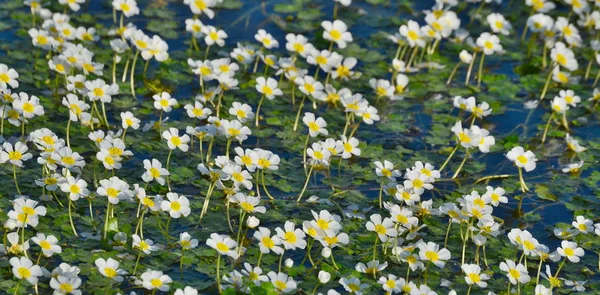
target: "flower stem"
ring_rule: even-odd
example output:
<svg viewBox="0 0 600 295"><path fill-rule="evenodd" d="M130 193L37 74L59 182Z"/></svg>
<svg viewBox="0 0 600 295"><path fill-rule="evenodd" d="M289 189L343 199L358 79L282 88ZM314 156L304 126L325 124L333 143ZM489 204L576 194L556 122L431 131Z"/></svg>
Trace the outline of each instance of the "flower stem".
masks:
<svg viewBox="0 0 600 295"><path fill-rule="evenodd" d="M465 156L463 160L455 173L452 178L453 179L455 179L457 177L464 166L470 154L470 150L468 149L467 148Z"/></svg>
<svg viewBox="0 0 600 295"><path fill-rule="evenodd" d="M306 97L308 96L304 95L299 106L299 108L296 116L294 125L293 130L294 131L298 130L297 129L298 124L300 115L302 111Z"/></svg>
<svg viewBox="0 0 600 295"><path fill-rule="evenodd" d="M166 164L166 168L168 172L170 165L170 159L173 151L174 150L170 149L167 159ZM167 175L166 175L168 187L169 191L171 191L170 178L170 173Z"/></svg>
<svg viewBox="0 0 600 295"><path fill-rule="evenodd" d="M550 116L545 126L544 133L543 132L542 142L540 143L544 144L550 124L554 116L554 111Z"/></svg>
<svg viewBox="0 0 600 295"><path fill-rule="evenodd" d="M478 84L477 84L479 88L481 86L481 82L483 75L483 67L485 56L485 55L483 52L480 59L478 75L478 81L477 79Z"/></svg>
<svg viewBox="0 0 600 295"><path fill-rule="evenodd" d="M545 85L541 94L540 99L541 100L543 100L545 96L549 86L551 80L552 74L552 70L554 66L554 62L550 68L549 73L546 80Z"/></svg>
<svg viewBox="0 0 600 295"><path fill-rule="evenodd" d="M134 266L134 269L132 275L135 275L136 274L139 263L141 257L141 253L140 252L137 256L136 262Z"/></svg>
<svg viewBox="0 0 600 295"><path fill-rule="evenodd" d="M70 149L70 131L71 121L69 118L68 121L66 131L66 139L67 145Z"/></svg>
<svg viewBox="0 0 600 295"><path fill-rule="evenodd" d="M15 184L16 189L19 195L21 195L22 194L19 187L17 178L16 173L16 165L13 164L13 177Z"/></svg>
<svg viewBox="0 0 600 295"><path fill-rule="evenodd" d="M457 144L450 154L446 160L440 168L439 170L440 172L446 167L450 160L453 156L457 150L459 146L458 144Z"/></svg>
<svg viewBox="0 0 600 295"><path fill-rule="evenodd" d="M136 96L135 91L135 68L138 56L139 56L140 52L138 49L133 60L130 72L130 86L132 95L135 99Z"/></svg>
<svg viewBox="0 0 600 295"><path fill-rule="evenodd" d="M274 198L269 192L266 186L265 180L264 169L261 170L262 186L263 188L268 197L272 200L274 200Z"/></svg>
<svg viewBox="0 0 600 295"><path fill-rule="evenodd" d="M297 200L297 203L299 203L308 185L310 178L311 175L314 168L314 167L310 166L312 167L309 169L307 177L304 185L302 191L301 191Z"/></svg>
<svg viewBox="0 0 600 295"><path fill-rule="evenodd" d="M71 199L69 197L68 213L70 224L74 234L77 238L78 235L75 227L73 221L72 215L72 211L73 203Z"/></svg>

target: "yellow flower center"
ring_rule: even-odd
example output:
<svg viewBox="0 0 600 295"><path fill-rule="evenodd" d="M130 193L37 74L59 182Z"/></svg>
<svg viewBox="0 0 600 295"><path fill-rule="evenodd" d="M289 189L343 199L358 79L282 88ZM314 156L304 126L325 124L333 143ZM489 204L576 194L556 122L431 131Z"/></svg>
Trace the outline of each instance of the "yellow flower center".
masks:
<svg viewBox="0 0 600 295"><path fill-rule="evenodd" d="M262 90L263 94L268 95L272 95L273 93L273 89L272 89L268 86L266 85L262 87Z"/></svg>
<svg viewBox="0 0 600 295"><path fill-rule="evenodd" d="M519 272L518 270L513 268L509 270L509 275L514 278L518 280L521 276L520 270Z"/></svg>
<svg viewBox="0 0 600 295"><path fill-rule="evenodd" d="M288 232L287 231L284 235L284 238L287 242L292 243L292 244L297 242L297 238L296 234L292 231Z"/></svg>
<svg viewBox="0 0 600 295"><path fill-rule="evenodd" d="M109 187L106 191L109 198L116 198L118 196L119 192L120 191L116 189L111 187L110 189Z"/></svg>
<svg viewBox="0 0 600 295"><path fill-rule="evenodd" d="M433 262L435 262L439 260L439 256L437 252L433 251L426 251L425 256L427 259Z"/></svg>
<svg viewBox="0 0 600 295"><path fill-rule="evenodd" d="M10 161L11 160L17 161L20 160L22 157L22 153L18 151L13 151L8 153Z"/></svg>
<svg viewBox="0 0 600 295"><path fill-rule="evenodd" d="M269 237L267 236L265 237L263 237L261 241L265 247L269 248L270 249L274 247L275 245L274 241Z"/></svg>
<svg viewBox="0 0 600 295"><path fill-rule="evenodd" d="M151 284L154 288L158 288L162 286L163 284L161 280L157 278L155 278L151 280Z"/></svg>
<svg viewBox="0 0 600 295"><path fill-rule="evenodd" d="M50 250L52 245L47 241L45 240L41 241L40 242L40 247L44 250Z"/></svg>
<svg viewBox="0 0 600 295"><path fill-rule="evenodd" d="M243 210L247 212L253 212L255 210L255 206L250 203L246 202L242 202L240 205Z"/></svg>
<svg viewBox="0 0 600 295"><path fill-rule="evenodd" d="M383 225L379 224L375 225L375 232L380 235L385 235L387 230Z"/></svg>
<svg viewBox="0 0 600 295"><path fill-rule="evenodd" d="M284 282L280 280L278 280L274 282L275 287L280 290L283 290L287 288L287 284Z"/></svg>
<svg viewBox="0 0 600 295"><path fill-rule="evenodd" d="M74 289L72 285L68 283L63 283L59 285L59 289L63 291L66 294L72 292Z"/></svg>
<svg viewBox="0 0 600 295"><path fill-rule="evenodd" d="M330 35L331 37L334 41L338 41L342 37L342 33L339 31L335 29L333 29L330 31Z"/></svg>
<svg viewBox="0 0 600 295"><path fill-rule="evenodd" d="M25 279L31 277L31 271L27 268L23 267L19 267L17 271L20 276Z"/></svg>
<svg viewBox="0 0 600 295"><path fill-rule="evenodd" d="M116 276L117 274L116 270L114 268L106 267L104 270L104 272L108 278L112 278Z"/></svg>
<svg viewBox="0 0 600 295"><path fill-rule="evenodd" d="M565 255L569 257L574 255L574 249L570 248L565 248L564 251Z"/></svg>
<svg viewBox="0 0 600 295"><path fill-rule="evenodd" d="M469 279L472 281L474 282L472 283L477 283L481 281L481 278L479 274L473 273L469 273L471 274L468 274Z"/></svg>
<svg viewBox="0 0 600 295"><path fill-rule="evenodd" d="M181 205L178 201L175 201L171 202L171 209L174 211L180 211L182 206Z"/></svg>

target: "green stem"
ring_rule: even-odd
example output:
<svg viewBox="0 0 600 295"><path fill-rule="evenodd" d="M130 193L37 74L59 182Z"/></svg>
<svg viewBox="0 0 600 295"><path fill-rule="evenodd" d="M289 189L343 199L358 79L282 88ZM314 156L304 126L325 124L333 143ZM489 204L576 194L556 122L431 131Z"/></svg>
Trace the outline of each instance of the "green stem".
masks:
<svg viewBox="0 0 600 295"><path fill-rule="evenodd" d="M19 195L23 195L22 194L19 187L17 178L16 173L16 165L13 164L13 177L16 189Z"/></svg>
<svg viewBox="0 0 600 295"><path fill-rule="evenodd" d="M140 53L140 52L138 49L133 60L130 72L130 86L132 95L135 99L136 96L135 91L135 70L137 59Z"/></svg>
<svg viewBox="0 0 600 295"><path fill-rule="evenodd" d="M166 164L166 168L168 172L170 165L170 159L173 151L174 150L170 149L167 159ZM168 175L166 175L168 187L169 191L171 191L170 178L170 174Z"/></svg>
<svg viewBox="0 0 600 295"><path fill-rule="evenodd" d="M297 198L297 203L299 203L304 193L305 192L309 182L310 178L311 175L314 167L311 166L311 168L309 170L305 183L301 192L299 195L298 200Z"/></svg>
<svg viewBox="0 0 600 295"><path fill-rule="evenodd" d="M72 211L73 203L71 199L69 197L68 213L70 224L74 234L77 238L78 235L75 227L73 221L72 215Z"/></svg>
<svg viewBox="0 0 600 295"><path fill-rule="evenodd" d="M257 110L255 118L255 124L258 128L259 125L260 115L260 110L265 97L264 93L261 98L257 107Z"/></svg>
<svg viewBox="0 0 600 295"><path fill-rule="evenodd" d="M141 257L141 253L140 252L137 256L137 257L134 268L133 273L134 277L135 275L136 274L139 263Z"/></svg>
<svg viewBox="0 0 600 295"><path fill-rule="evenodd" d="M470 150L468 149L466 149L466 153L464 158L457 170L453 176L452 179L455 179L459 174L466 162L470 154Z"/></svg>

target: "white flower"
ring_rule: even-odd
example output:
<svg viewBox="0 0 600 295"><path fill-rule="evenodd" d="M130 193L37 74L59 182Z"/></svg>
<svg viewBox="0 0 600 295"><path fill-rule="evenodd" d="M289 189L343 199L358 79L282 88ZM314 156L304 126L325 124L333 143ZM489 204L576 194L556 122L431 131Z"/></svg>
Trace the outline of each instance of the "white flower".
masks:
<svg viewBox="0 0 600 295"><path fill-rule="evenodd" d="M410 19L406 25L402 25L399 29L400 35L406 38L409 43L410 47L416 47L414 46L422 47L425 45L425 41L422 37L423 34L420 27L418 23Z"/></svg>
<svg viewBox="0 0 600 295"><path fill-rule="evenodd" d="M243 104L239 102L234 102L233 101L232 106L229 110L229 114L234 116L242 123L244 123L254 118L256 114L254 114L251 106L247 104Z"/></svg>
<svg viewBox="0 0 600 295"><path fill-rule="evenodd" d="M572 50L567 48L565 44L561 42L557 42L553 48L552 48L550 56L553 61L557 64L571 71L575 71L578 67L578 63Z"/></svg>
<svg viewBox="0 0 600 295"><path fill-rule="evenodd" d="M205 25L198 19L186 19L185 21L186 27L186 31L191 32L194 38L198 38L202 37L203 33L202 34L202 29Z"/></svg>
<svg viewBox="0 0 600 295"><path fill-rule="evenodd" d="M182 216L186 217L191 213L189 201L185 196L180 196L176 193L169 192L166 196L168 200L163 200L161 204L161 209L169 213L172 218L179 218Z"/></svg>
<svg viewBox="0 0 600 295"><path fill-rule="evenodd" d="M279 236L275 235L271 237L271 231L267 228L263 227L259 227L258 230L254 233L253 237L259 241L260 251L265 254L272 252L280 256L284 252L283 248L278 245L282 245L282 241Z"/></svg>
<svg viewBox="0 0 600 295"><path fill-rule="evenodd" d="M504 189L500 187L494 188L490 186L486 186L486 192L482 197L482 198L486 203L491 204L494 206L498 206L500 202L501 203L506 203L508 202L508 198L504 196L505 192L505 190Z"/></svg>
<svg viewBox="0 0 600 295"><path fill-rule="evenodd" d="M42 276L42 270L38 265L34 265L32 261L26 257L12 257L9 261L12 268L12 272L15 277L20 280L23 279L27 280L30 284L37 284L38 280L38 277Z"/></svg>
<svg viewBox="0 0 600 295"><path fill-rule="evenodd" d="M324 30L323 37L324 39L337 43L338 47L342 49L346 48L347 44L353 41L352 34L347 31L347 25L343 21L339 20L334 20L333 22L329 21L323 21L321 24Z"/></svg>
<svg viewBox="0 0 600 295"><path fill-rule="evenodd" d="M271 34L267 33L264 29L260 29L255 36L254 36L257 41L262 43L263 46L268 49L277 48L279 47L279 43Z"/></svg>
<svg viewBox="0 0 600 295"><path fill-rule="evenodd" d="M0 163L4 163L9 162L13 165L20 167L23 167L23 162L29 160L34 156L28 152L27 153L28 149L25 143L18 141L13 145L8 142L4 142L2 146L3 149L0 149Z"/></svg>
<svg viewBox="0 0 600 295"><path fill-rule="evenodd" d="M100 180L100 187L97 188L98 195L107 197L109 202L113 204L117 204L121 200L125 200L130 198L129 186L126 182L122 180L117 177L113 176L112 178Z"/></svg>
<svg viewBox="0 0 600 295"><path fill-rule="evenodd" d="M584 256L584 250L580 247L578 247L577 243L564 240L561 243L561 247L558 247L557 250L558 254L568 259L572 262L576 263L580 261L580 257Z"/></svg>
<svg viewBox="0 0 600 295"><path fill-rule="evenodd" d="M172 279L167 275L163 274L163 271L158 271L148 270L139 277L142 281L142 286L148 290L158 290L164 292L169 291L170 287L168 284L172 282Z"/></svg>
<svg viewBox="0 0 600 295"><path fill-rule="evenodd" d="M325 284L330 281L331 278L331 274L328 272L321 270L320 272L319 270L318 277L319 281L321 284Z"/></svg>
<svg viewBox="0 0 600 295"><path fill-rule="evenodd" d="M572 222L572 226L582 233L584 234L592 232L594 228L592 219L588 219L583 216L579 215L580 216L576 216L576 220Z"/></svg>
<svg viewBox="0 0 600 295"><path fill-rule="evenodd" d="M221 120L221 125L219 129L227 138L234 138L240 142L246 140L251 133L251 130L247 126L243 126L241 122L237 120Z"/></svg>
<svg viewBox="0 0 600 295"><path fill-rule="evenodd" d="M297 35L290 33L286 35L286 49L291 52L297 52L300 56L305 57L309 54L314 50L315 50L314 46L308 43L308 39L304 36L300 34Z"/></svg>
<svg viewBox="0 0 600 295"><path fill-rule="evenodd" d="M117 282L121 282L124 280L123 275L127 274L127 272L123 270L119 269L119 262L111 258L106 260L102 258L95 259L95 264L97 267L99 272L104 276Z"/></svg>
<svg viewBox="0 0 600 295"><path fill-rule="evenodd" d="M518 283L522 283L522 284L526 283L530 281L530 277L528 274L527 268L521 264L517 264L511 260L507 260L500 263L500 270L504 271L512 284L515 285Z"/></svg>
<svg viewBox="0 0 600 295"><path fill-rule="evenodd" d="M11 106L25 118L30 119L36 116L40 116L44 115L44 109L42 105L40 105L40 101L38 97L32 95L31 97L27 94L23 92L19 92L19 97L14 99Z"/></svg>
<svg viewBox="0 0 600 295"><path fill-rule="evenodd" d="M426 243L422 242L416 245L419 249L419 256L421 260L430 262L443 269L445 262L451 258L451 253L445 248L440 249L436 243L430 242Z"/></svg>
<svg viewBox="0 0 600 295"><path fill-rule="evenodd" d="M498 13L493 13L489 15L488 15L486 19L490 26L491 30L495 33L500 33L504 35L509 35L509 33L512 28L511 24L504 18L504 16Z"/></svg>
<svg viewBox="0 0 600 295"><path fill-rule="evenodd" d="M140 124L140 120L134 116L132 112L126 111L128 112L121 112L120 114L122 121L122 128L125 129L131 128L135 130L139 129Z"/></svg>
<svg viewBox="0 0 600 295"><path fill-rule="evenodd" d="M320 134L327 136L329 134L326 128L327 124L323 118L320 117L316 119L314 114L309 112L306 112L302 120L304 124L308 127L309 131L309 135L312 137L316 137Z"/></svg>
<svg viewBox="0 0 600 295"><path fill-rule="evenodd" d="M65 294L69 294L78 295L82 294L80 290L76 290L80 287L82 281L80 278L75 276L74 277L59 275L52 277L50 283L50 287L54 289L54 295Z"/></svg>
<svg viewBox="0 0 600 295"><path fill-rule="evenodd" d="M466 50L463 49L459 54L460 61L466 64L470 64L471 63L473 59L473 55Z"/></svg>
<svg viewBox="0 0 600 295"><path fill-rule="evenodd" d="M280 96L284 93L278 88L278 84L277 80L273 79L274 78L268 77L266 80L265 77L259 77L257 78L256 79L256 85L255 87L258 92L262 94L266 97L271 100L276 96Z"/></svg>
<svg viewBox="0 0 600 295"><path fill-rule="evenodd" d="M167 130L163 131L162 135L163 139L167 140L167 144L169 149L173 150L178 148L182 151L185 152L187 151L189 147L187 143L190 141L190 137L186 134L182 135L184 136L179 136L179 132L180 131L175 128L169 128L169 130Z"/></svg>
<svg viewBox="0 0 600 295"><path fill-rule="evenodd" d="M198 291L194 288L189 286L187 286L183 289L177 289L174 293L174 295L198 295Z"/></svg>
<svg viewBox="0 0 600 295"><path fill-rule="evenodd" d="M381 177L385 177L392 181L395 181L396 177L400 177L402 175L401 174L398 170L394 169L394 164L387 160L384 160L383 163L379 161L374 161L376 175Z"/></svg>
<svg viewBox="0 0 600 295"><path fill-rule="evenodd" d="M260 202L260 198L258 197L248 196L242 193L237 193L231 198L231 202L236 203L239 205L241 209L247 213L263 213L263 215L266 211L266 207L262 206L258 206Z"/></svg>
<svg viewBox="0 0 600 295"><path fill-rule="evenodd" d="M8 89L8 85L9 86L14 89L19 87L19 82L16 80L19 78L19 74L13 69L4 64L0 64L0 90Z"/></svg>
<svg viewBox="0 0 600 295"><path fill-rule="evenodd" d="M86 81L84 84L87 90L87 95L91 101L96 101L96 100L100 101L104 103L110 103L112 100L112 96L118 94L119 90L118 84L107 84L103 79L97 79L92 81Z"/></svg>
<svg viewBox="0 0 600 295"><path fill-rule="evenodd" d="M189 5L190 8L192 12L193 13L197 15L206 14L211 20L214 16L214 11L210 8L212 8L217 4L217 0L184 0L184 4Z"/></svg>
<svg viewBox="0 0 600 295"><path fill-rule="evenodd" d="M199 242L198 241L197 239L192 239L192 237L186 232L182 232L184 233L180 233L179 243L182 248L187 250L196 248L197 247Z"/></svg>
<svg viewBox="0 0 600 295"><path fill-rule="evenodd" d="M579 102L581 102L581 98L575 94L573 90L561 90L559 93L559 97L563 98L567 104L571 106L572 107L576 107Z"/></svg>
<svg viewBox="0 0 600 295"><path fill-rule="evenodd" d="M489 55L490 55L496 52L500 52L504 49L503 48L498 37L495 35L485 32L484 32L477 38L476 42L477 46L481 48L482 49L484 54Z"/></svg>
<svg viewBox="0 0 600 295"><path fill-rule="evenodd" d="M271 282L275 287L275 288L281 292L286 293L290 293L295 290L296 290L297 286L297 284L292 277L280 272L278 274L272 271L267 274Z"/></svg>
<svg viewBox="0 0 600 295"><path fill-rule="evenodd" d="M36 236L31 238L31 240L41 248L42 252L46 257L50 257L51 256L55 253L60 253L63 251L62 250L61 246L57 245L58 241L58 240L55 236L51 235L46 236L46 235L42 233L38 233Z"/></svg>
<svg viewBox="0 0 600 295"><path fill-rule="evenodd" d="M217 251L219 255L227 255L235 259L239 256L236 250L237 244L233 239L226 235L220 235L213 232L208 240L207 238L206 244Z"/></svg>
<svg viewBox="0 0 600 295"><path fill-rule="evenodd" d="M369 287L369 285L367 284L362 284L358 278L353 277L349 277L349 278L344 277L339 280L339 282L349 294L358 294L358 295L362 294L364 288L365 289Z"/></svg>
<svg viewBox="0 0 600 295"><path fill-rule="evenodd" d="M130 17L139 14L139 9L135 0L113 0L112 5L115 10L120 11L127 17Z"/></svg>
<svg viewBox="0 0 600 295"><path fill-rule="evenodd" d="M526 153L523 147L518 146L511 149L506 155L506 156L510 161L514 162L516 166L520 168L524 168L526 172L530 172L536 168L536 163L537 159L534 153L528 150Z"/></svg>
<svg viewBox="0 0 600 295"><path fill-rule="evenodd" d="M161 185L165 185L165 179L162 177L169 175L169 171L167 169L163 168L161 163L156 159L149 160L145 159L143 162L144 168L146 171L141 175L142 179L146 182L150 182L154 180Z"/></svg>
<svg viewBox="0 0 600 295"><path fill-rule="evenodd" d="M228 36L227 33L212 26L204 26L202 29L205 36L204 40L207 45L207 46L211 46L215 44L216 44L222 48L225 44L225 39L229 37Z"/></svg>
<svg viewBox="0 0 600 295"><path fill-rule="evenodd" d="M172 98L170 94L166 92L162 92L161 94L156 94L153 96L155 109L160 110L166 112L170 112L172 109L172 107L177 105L177 100L173 98Z"/></svg>
<svg viewBox="0 0 600 295"><path fill-rule="evenodd" d="M579 153L587 150L587 148L581 146L578 141L572 137L567 133L565 139L567 143L568 148L574 152L577 153Z"/></svg>
<svg viewBox="0 0 600 295"><path fill-rule="evenodd" d="M358 148L359 142L355 137L347 138L348 137L342 135L340 140L336 142L336 148L338 148L342 151L341 155L343 159L348 159L352 157L353 156L360 156L361 154L361 150L362 149Z"/></svg>
<svg viewBox="0 0 600 295"><path fill-rule="evenodd" d="M368 231L371 231L376 233L381 241L384 242L388 241L389 237L393 237L397 236L398 232L394 227L394 222L389 218L384 218L383 220L381 214L374 214L370 216L370 221L366 223L366 227Z"/></svg>
<svg viewBox="0 0 600 295"><path fill-rule="evenodd" d="M158 250L158 248L154 243L152 240L148 239L142 240L140 236L136 234L135 234L133 235L132 236L132 247L133 249L137 249L141 251L146 254L151 254L151 252Z"/></svg>
<svg viewBox="0 0 600 295"><path fill-rule="evenodd" d="M398 279L395 275L391 274L390 273L387 277L383 276L379 278L378 283L382 285L383 289L389 294L402 292L402 285L400 279Z"/></svg>
<svg viewBox="0 0 600 295"><path fill-rule="evenodd" d="M304 238L305 238L305 233L301 229L295 228L295 224L290 221L286 221L282 230L279 226L275 230L282 243L286 249L290 249L294 250L298 248L303 249L306 247L307 243Z"/></svg>
<svg viewBox="0 0 600 295"><path fill-rule="evenodd" d="M465 280L467 284L471 285L475 284L480 287L483 288L487 287L487 283L484 281L489 279L490 277L489 276L485 274L481 274L481 269L479 265L473 264L465 264L461 266L461 268L465 274Z"/></svg>
<svg viewBox="0 0 600 295"><path fill-rule="evenodd" d="M578 173L581 169L584 163L584 161L582 160L580 161L575 163L571 163L566 165L562 168L562 172L565 173Z"/></svg>
<svg viewBox="0 0 600 295"><path fill-rule="evenodd" d="M564 114L570 108L566 101L563 97L557 96L551 101L551 107L553 111L559 114Z"/></svg>

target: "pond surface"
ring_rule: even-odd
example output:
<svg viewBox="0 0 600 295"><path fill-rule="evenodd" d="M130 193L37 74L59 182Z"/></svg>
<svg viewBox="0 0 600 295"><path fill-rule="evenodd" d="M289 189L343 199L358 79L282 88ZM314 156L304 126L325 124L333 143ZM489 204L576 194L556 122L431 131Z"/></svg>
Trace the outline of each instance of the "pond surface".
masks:
<svg viewBox="0 0 600 295"><path fill-rule="evenodd" d="M486 57L482 85L463 86L467 66L462 65L449 87L445 83L458 60L458 53L467 45L445 41L430 59L443 67L407 74L410 80L404 100L375 99L368 82L370 78L389 79L392 59L398 47L385 37L398 32L398 27L409 19L423 21L422 10L431 8L435 1L372 0L353 3L351 7L339 9L339 18L347 23L355 41L339 54L359 58L357 69L363 76L351 82L332 82L337 87L349 87L355 93L362 93L379 111L382 120L372 125L361 124L355 136L360 140L361 156L344 162L340 174L335 163L330 174L337 193L332 193L326 173L315 173L304 198L316 195L322 200L317 204L294 202L305 181L301 156L307 131L303 125L296 133L292 128L297 107L290 103L290 83L283 81L284 96L264 103L260 128L248 121L252 134L242 148L265 148L282 157L278 171L268 171L267 184L276 201L265 202L269 212L261 217L261 225L273 229L289 219L297 221L310 219L310 210L325 209L342 216L346 206L373 207L366 216L380 211L377 204L381 181L374 173L374 161L390 160L402 172L417 160L440 167L456 143L450 129L457 119L468 125L469 115L452 107L453 96L474 97L491 105L493 114L475 122L490 131L497 141L489 153L475 152L456 179L450 179L464 157L464 148L458 151L432 190L423 195L424 200L433 199L434 208L476 190L483 194L487 185L505 187L509 201L495 209L494 213L507 232L512 228L527 229L542 243L554 249L562 241L553 234L555 226L569 226L576 215L583 215L597 222L600 215L597 160L600 144L597 107L586 99L593 96L593 79L599 67L594 62L590 79L566 86L553 85L538 108L526 109L525 101L537 100L545 81L547 70L541 67L541 44L534 44L532 54L527 54L527 43L518 40L529 10L521 1L483 6L482 14L503 13L515 28L509 37L500 36L506 54ZM183 106L201 92L198 80L187 65L187 58L203 60L205 45L199 38L200 51L193 50L189 33L185 32L185 20L192 17L189 7L178 0L138 1L142 14L125 20L150 35L158 34L168 43L170 59L164 63L150 62L146 79L142 78L143 61L138 63L135 99L129 92L129 81L119 82L120 92L106 108L112 131L118 132L121 124L120 113L129 110L145 124L169 116L161 128L175 127L182 132L187 127L207 124L189 119ZM322 39L321 20L332 19L333 1L277 0L226 0L213 19L201 18L203 22L227 31L226 47L211 47L210 58L227 57L238 42L259 48L253 34L263 28L281 43L280 48L270 52L285 57L285 35L290 32L304 34L318 48L327 48L329 42ZM31 27L31 17L21 1L3 0L0 4L0 62L19 71L21 84L18 90L40 97L46 111L45 116L31 120L26 129L49 128L62 138L66 136L67 110L55 103L55 74L48 69L45 52L32 46L26 31ZM189 285L214 293L214 252L203 246L210 233L228 233L222 193L212 200L208 213L198 228L198 214L186 220L173 220L169 231L174 238L185 230L199 240L202 249L187 257L182 279L179 274L179 250L165 250L152 259L141 258L145 267L166 271L180 286ZM83 278L98 295L108 291L93 267L90 252L107 251L102 257L120 256L125 269L135 264L135 255L90 238L79 239L72 236L65 209L48 200L48 214L36 230L56 234L63 245L63 254L46 262L51 270L60 261L81 265ZM130 184L142 183L143 159L156 158L164 164L170 151L156 130L143 130L127 132L127 146L133 153L115 174ZM173 191L191 198L193 212L200 211L209 183L195 167L203 161L196 142L191 152L174 151L171 161ZM78 13L72 14L71 23L75 26L96 27L100 42L87 45L95 54L95 60L105 64L104 75L107 82L111 79L112 54L107 33L114 25L109 1L88 1ZM582 105L569 111L570 134L589 150L575 154L567 148L564 129L553 123L544 145L539 142L551 110L550 101L562 89L573 89L582 99ZM90 185L111 175L94 161L97 149L87 137L90 129L77 125L70 128L71 144L87 161L83 176ZM351 271L362 251L371 252L372 240L364 230L364 221L347 218L344 225L356 246L341 255L339 263ZM235 100L255 107L260 99L254 88L254 80L264 69L261 64L256 75L250 66L240 66L239 89L224 94L225 111ZM101 234L106 203L101 197L92 201L93 219L85 201L78 202L75 214L78 231L92 235ZM533 150L539 160L535 170L524 175L531 192L520 193L516 167L504 155L516 144ZM314 111L309 104L304 108L326 119L330 136L337 138L344 128L345 116L339 107L322 104ZM18 172L21 191L37 200L43 191L33 181L41 177L41 168L32 159ZM9 201L15 193L11 167L3 164L0 168L0 189L2 212L12 209ZM477 6L460 4L459 8L462 25L475 38L488 29L479 19L467 26ZM131 233L137 222L134 204L120 204L117 212L119 231ZM598 276L585 275L581 269L595 267L599 242L587 241L590 259L580 265L569 266L568 271L597 284ZM169 92L180 105L166 115L152 108L152 96L159 90ZM145 225L146 235L161 244L168 244L153 215ZM578 50L579 69L573 76L582 76L592 55L591 48ZM435 235L434 240L443 243L443 232L448 221L432 220L428 223ZM579 174L562 173L563 166L581 160L585 163ZM212 155L224 155L226 139L216 138ZM7 126L4 136L7 140L22 135L19 127ZM6 268L2 271L4 288L15 287ZM149 189L155 194L166 194L168 188L150 184ZM236 229L239 218L236 208L230 217ZM303 252L289 255L299 264L304 256ZM265 262L276 266L277 256L265 257ZM475 183L478 179L495 175L507 176ZM506 254L507 241L494 243ZM460 253L460 245L451 245L451 253ZM116 67L119 81L123 70L122 62ZM62 11L61 5L52 4L52 11ZM569 11L559 6L556 15ZM247 254L252 257L257 255L254 247ZM590 46L586 32L584 46ZM289 272L302 273L301 268Z"/></svg>

